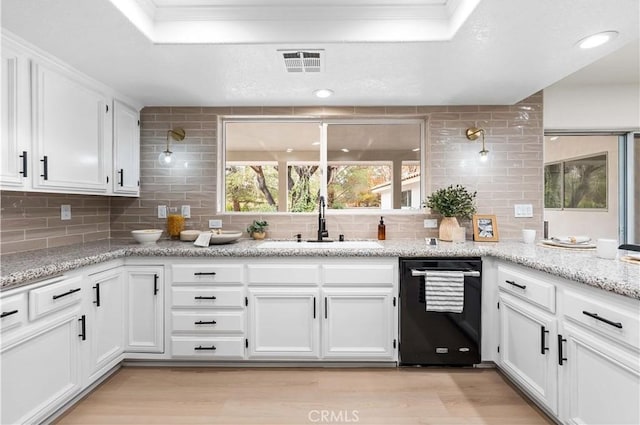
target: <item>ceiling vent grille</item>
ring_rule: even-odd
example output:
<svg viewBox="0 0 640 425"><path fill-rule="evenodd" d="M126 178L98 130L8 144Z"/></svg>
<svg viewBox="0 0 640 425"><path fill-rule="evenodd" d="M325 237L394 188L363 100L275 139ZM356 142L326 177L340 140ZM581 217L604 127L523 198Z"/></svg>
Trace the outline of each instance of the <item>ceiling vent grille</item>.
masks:
<svg viewBox="0 0 640 425"><path fill-rule="evenodd" d="M283 57L286 70L290 73L314 73L321 72L323 68L323 61L324 51L320 50L312 50L310 51L281 51Z"/></svg>

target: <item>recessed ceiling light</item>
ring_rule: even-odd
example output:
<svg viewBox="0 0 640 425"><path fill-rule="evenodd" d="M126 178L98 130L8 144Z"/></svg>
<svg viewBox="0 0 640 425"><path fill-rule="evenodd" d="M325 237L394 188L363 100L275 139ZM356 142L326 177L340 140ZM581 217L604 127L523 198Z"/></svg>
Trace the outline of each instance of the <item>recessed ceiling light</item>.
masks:
<svg viewBox="0 0 640 425"><path fill-rule="evenodd" d="M617 31L605 31L603 32L597 33L584 38L577 43L578 46L583 49L588 49L592 48L597 47L606 43L617 37L618 33Z"/></svg>
<svg viewBox="0 0 640 425"><path fill-rule="evenodd" d="M412 149L413 152L417 152L420 151L420 148L416 148Z"/></svg>
<svg viewBox="0 0 640 425"><path fill-rule="evenodd" d="M342 148L341 151L345 153L348 153L349 151L350 150L346 148Z"/></svg>
<svg viewBox="0 0 640 425"><path fill-rule="evenodd" d="M323 98L327 98L334 94L333 90L327 89L319 89L317 91L316 89L313 93L316 97Z"/></svg>
<svg viewBox="0 0 640 425"><path fill-rule="evenodd" d="M548 140L553 141L555 141L559 139L559 136L553 136Z"/></svg>
<svg viewBox="0 0 640 425"><path fill-rule="evenodd" d="M320 145L320 142L317 141L312 143L313 146L316 146Z"/></svg>

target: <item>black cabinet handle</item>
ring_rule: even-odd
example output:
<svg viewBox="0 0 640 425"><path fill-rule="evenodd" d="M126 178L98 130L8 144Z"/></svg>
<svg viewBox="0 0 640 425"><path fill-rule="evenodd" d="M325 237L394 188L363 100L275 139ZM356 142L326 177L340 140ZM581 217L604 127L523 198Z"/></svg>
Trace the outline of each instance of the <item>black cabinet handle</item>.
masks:
<svg viewBox="0 0 640 425"><path fill-rule="evenodd" d="M540 350L542 355L545 355L546 353L549 349L546 345L546 336L549 332L550 331L546 330L545 326L541 326L541 346Z"/></svg>
<svg viewBox="0 0 640 425"><path fill-rule="evenodd" d="M124 183L124 177L123 179L124 170L122 169L121 168L118 172L119 176L119 186L123 187Z"/></svg>
<svg viewBox="0 0 640 425"><path fill-rule="evenodd" d="M325 318L326 320L328 316L327 307L327 299L325 296L324 301L324 308Z"/></svg>
<svg viewBox="0 0 640 425"><path fill-rule="evenodd" d="M84 315L82 315L80 319L78 319L81 323L81 333L78 335L83 341L86 340L86 316Z"/></svg>
<svg viewBox="0 0 640 425"><path fill-rule="evenodd" d="M64 294L54 295L52 296L53 300L55 300L66 296L77 292L81 290L81 288L74 288L76 289L72 289L67 292L63 293Z"/></svg>
<svg viewBox="0 0 640 425"><path fill-rule="evenodd" d="M195 347L194 346L194 350L216 350L216 348L213 344L212 346L208 347L199 346Z"/></svg>
<svg viewBox="0 0 640 425"><path fill-rule="evenodd" d="M623 327L621 322L614 322L605 318L601 317L596 313L592 313L587 311L583 311L582 313L588 316L603 322L607 324L617 328L622 329Z"/></svg>
<svg viewBox="0 0 640 425"><path fill-rule="evenodd" d="M39 175L45 180L48 180L48 156L45 155L45 156L39 161L43 163L43 174Z"/></svg>
<svg viewBox="0 0 640 425"><path fill-rule="evenodd" d="M526 285L522 285L518 284L514 281L509 280L505 280L505 282L511 285L519 288L524 290L525 288L526 290Z"/></svg>
<svg viewBox="0 0 640 425"><path fill-rule="evenodd" d="M315 320L316 316L316 298L314 295L313 302L313 317Z"/></svg>
<svg viewBox="0 0 640 425"><path fill-rule="evenodd" d="M194 299L199 300L204 300L206 299L211 300L215 300L216 298L216 296L195 296Z"/></svg>
<svg viewBox="0 0 640 425"><path fill-rule="evenodd" d="M195 325L210 324L216 324L216 321L214 320L210 320L212 321L198 321L194 322Z"/></svg>
<svg viewBox="0 0 640 425"><path fill-rule="evenodd" d="M24 177L28 177L28 155L27 151L23 151L21 156L20 154L19 157L22 158L22 171L18 172Z"/></svg>
<svg viewBox="0 0 640 425"><path fill-rule="evenodd" d="M154 274L154 295L157 295L159 290L158 284L158 280L159 278L158 274Z"/></svg>
<svg viewBox="0 0 640 425"><path fill-rule="evenodd" d="M567 341L567 340L562 337L562 335L558 335L558 364L563 366L563 362L568 360L564 357L563 350L563 343Z"/></svg>
<svg viewBox="0 0 640 425"><path fill-rule="evenodd" d="M96 306L96 307L100 307L100 284L98 283L95 284L97 285L92 288L96 290L96 300L92 302L97 305Z"/></svg>
<svg viewBox="0 0 640 425"><path fill-rule="evenodd" d="M3 312L1 313L0 318L4 318L11 315L18 313L19 310L15 309L17 310L7 311L9 312Z"/></svg>
<svg viewBox="0 0 640 425"><path fill-rule="evenodd" d="M194 272L194 276L212 276L216 275L216 272Z"/></svg>

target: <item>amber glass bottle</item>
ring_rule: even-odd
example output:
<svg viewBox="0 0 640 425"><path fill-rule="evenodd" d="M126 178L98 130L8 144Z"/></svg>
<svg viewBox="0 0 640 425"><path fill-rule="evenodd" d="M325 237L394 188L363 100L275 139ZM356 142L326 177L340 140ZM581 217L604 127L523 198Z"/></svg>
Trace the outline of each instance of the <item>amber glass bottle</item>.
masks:
<svg viewBox="0 0 640 425"><path fill-rule="evenodd" d="M381 217L378 227L378 240L385 240L386 238L386 227L383 220L383 217Z"/></svg>

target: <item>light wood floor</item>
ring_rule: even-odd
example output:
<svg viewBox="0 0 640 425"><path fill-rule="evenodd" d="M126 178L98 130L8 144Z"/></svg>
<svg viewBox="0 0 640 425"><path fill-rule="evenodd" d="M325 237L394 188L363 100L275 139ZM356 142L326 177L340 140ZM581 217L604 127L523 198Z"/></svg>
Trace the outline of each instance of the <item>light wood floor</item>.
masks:
<svg viewBox="0 0 640 425"><path fill-rule="evenodd" d="M419 424L504 424L512 425L552 423L508 384L497 371L490 369L475 369L383 368L379 369L291 368L156 368L126 367L119 371L79 403L59 420L58 424L274 424Z"/></svg>

